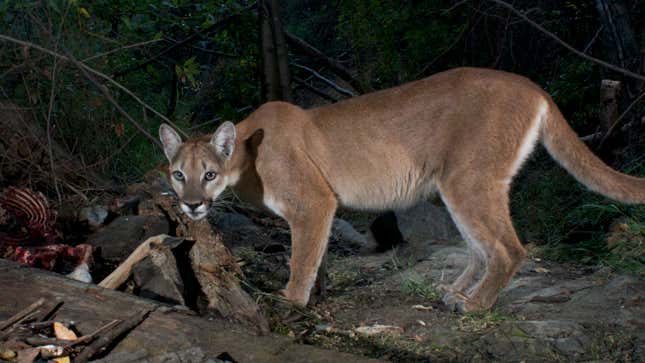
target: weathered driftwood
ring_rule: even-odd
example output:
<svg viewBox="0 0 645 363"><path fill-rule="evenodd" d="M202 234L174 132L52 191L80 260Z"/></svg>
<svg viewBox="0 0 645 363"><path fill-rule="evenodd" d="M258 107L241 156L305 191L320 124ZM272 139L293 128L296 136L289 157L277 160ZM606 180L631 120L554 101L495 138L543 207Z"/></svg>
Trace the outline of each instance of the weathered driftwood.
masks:
<svg viewBox="0 0 645 363"><path fill-rule="evenodd" d="M142 214L153 214L160 213L165 215L177 224L176 235L191 240L195 241L189 253L192 268L201 289L208 301L208 310L218 313L224 318L246 323L257 328L260 332L265 333L269 332L268 322L259 309L253 298L239 285L244 276L234 257L224 244L221 236L213 230L206 220L195 221L191 220L182 213L178 213L174 198L170 196L158 195L153 198L153 206L141 206L140 210Z"/></svg>

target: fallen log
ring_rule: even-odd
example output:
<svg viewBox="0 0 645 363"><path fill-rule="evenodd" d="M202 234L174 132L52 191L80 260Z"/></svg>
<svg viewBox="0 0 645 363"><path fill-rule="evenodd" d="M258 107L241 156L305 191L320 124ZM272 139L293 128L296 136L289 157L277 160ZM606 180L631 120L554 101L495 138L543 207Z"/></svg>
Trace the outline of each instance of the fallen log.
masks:
<svg viewBox="0 0 645 363"><path fill-rule="evenodd" d="M0 285L2 289L0 296L0 320L9 318L29 302L42 298L48 301L65 301L65 305L57 314L57 321L74 321L79 332L92 332L109 322L128 315L128 311L133 312L149 309L155 309L139 326L134 329L110 351L103 362L115 362L120 354L140 353L140 361L146 358L153 362L158 357L192 348L200 348L206 358L214 358L226 353L238 362L375 362L376 360L295 343L292 338L273 334L257 336L251 330L215 317L207 319L188 314L184 311L176 311L151 300L139 298L130 294L72 280L57 274L38 269L22 267L16 263L0 259Z"/></svg>

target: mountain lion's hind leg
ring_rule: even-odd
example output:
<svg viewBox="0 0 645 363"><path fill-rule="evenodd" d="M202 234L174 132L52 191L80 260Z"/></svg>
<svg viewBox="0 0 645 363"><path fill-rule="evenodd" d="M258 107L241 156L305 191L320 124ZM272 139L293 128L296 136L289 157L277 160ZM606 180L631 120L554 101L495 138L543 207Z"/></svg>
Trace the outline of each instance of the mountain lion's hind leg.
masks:
<svg viewBox="0 0 645 363"><path fill-rule="evenodd" d="M445 184L451 186L440 188L443 199L464 238L468 240L471 251L476 256L482 256L484 260L484 269L482 278L473 285L468 287L460 286L468 278L458 278L453 292L448 292L444 298L444 302L450 307L464 312L488 309L496 302L499 293L508 283L517 270L525 252L517 237L511 221L506 190L498 185L494 186L503 190L495 191L494 187L488 188L484 184L468 186L457 182ZM464 273L471 271L477 271L477 266L469 266Z"/></svg>

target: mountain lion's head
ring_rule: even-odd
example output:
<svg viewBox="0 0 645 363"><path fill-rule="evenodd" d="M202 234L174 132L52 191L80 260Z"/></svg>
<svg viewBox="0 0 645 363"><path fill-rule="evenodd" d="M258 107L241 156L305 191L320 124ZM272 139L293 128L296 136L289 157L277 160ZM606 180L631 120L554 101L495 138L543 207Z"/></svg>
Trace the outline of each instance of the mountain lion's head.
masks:
<svg viewBox="0 0 645 363"><path fill-rule="evenodd" d="M159 136L164 148L164 152L169 161L170 182L178 197L182 211L195 221L207 216L210 204L221 194L228 185L234 184L239 175L232 166L232 157L235 149L236 131L234 124L227 121L218 128L213 135L194 139L183 142L177 132L167 125L163 123L159 130Z"/></svg>

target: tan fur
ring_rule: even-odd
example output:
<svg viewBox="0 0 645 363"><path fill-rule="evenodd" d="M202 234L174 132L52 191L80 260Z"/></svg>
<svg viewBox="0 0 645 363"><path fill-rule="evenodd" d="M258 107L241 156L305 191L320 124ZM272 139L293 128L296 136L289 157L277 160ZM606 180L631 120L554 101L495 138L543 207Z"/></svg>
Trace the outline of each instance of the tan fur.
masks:
<svg viewBox="0 0 645 363"><path fill-rule="evenodd" d="M645 179L627 176L610 169L589 151L567 124L551 99L539 87L523 77L493 70L462 68L441 73L425 79L311 110L280 102L265 104L236 126L235 150L227 161L213 147L208 137L184 143L171 158L170 171L183 166L194 182L209 167L222 175L212 184L196 184L186 189L173 183L179 195L190 203L195 199L214 200L225 186L230 186L242 197L265 207L288 221L292 234L291 277L283 294L298 305L306 305L325 249L334 212L338 206L376 210L408 207L437 190L472 251L469 265L444 296L445 303L462 311L486 309L493 305L500 291L511 279L525 254L512 225L508 203L509 183L538 141L572 174L591 189L624 202L645 203Z"/></svg>

